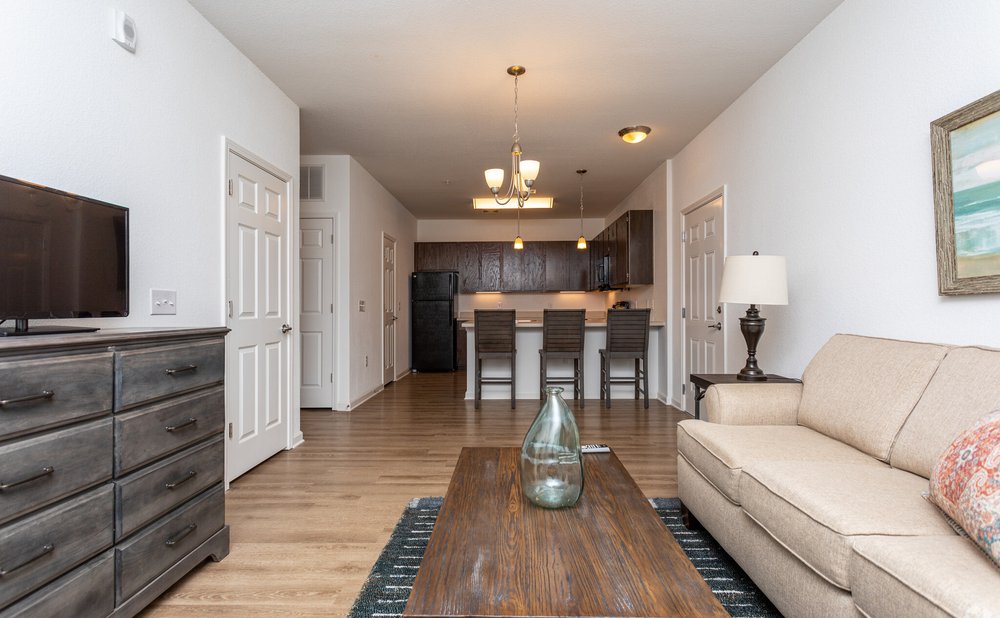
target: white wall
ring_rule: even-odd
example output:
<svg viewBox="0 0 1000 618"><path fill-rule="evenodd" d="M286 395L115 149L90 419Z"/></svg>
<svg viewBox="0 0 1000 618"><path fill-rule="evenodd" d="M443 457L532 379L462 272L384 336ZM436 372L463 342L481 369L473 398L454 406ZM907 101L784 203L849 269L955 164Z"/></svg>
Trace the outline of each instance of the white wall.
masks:
<svg viewBox="0 0 1000 618"><path fill-rule="evenodd" d="M605 225L610 225L627 210L653 210L653 264L654 280L653 285L637 286L630 289L613 292L609 295L609 304L622 300L629 300L635 308L651 308L651 321L666 321L668 306L668 244L669 232L667 226L668 218L668 191L671 161L662 164L637 186L606 218ZM660 375L656 381L659 391L655 396L664 401L669 401L667 390L670 358L669 351L673 342L669 329L654 329L650 335L660 337L656 350L659 355L657 366Z"/></svg>
<svg viewBox="0 0 1000 618"><path fill-rule="evenodd" d="M835 332L848 332L911 339L1000 346L1000 327L996 323L1000 298L995 295L944 298L937 294L929 122L999 88L1000 80L1000 11L995 0L936 1L847 0L673 159L671 209L674 229L680 229L680 210L722 185L726 185L728 254L768 253L788 256L789 306L762 308L769 325L758 349L764 370L797 377L816 350ZM746 352L736 319L746 307L731 306L726 321L729 372L741 368ZM671 243L672 330L682 342L679 308L682 298L681 243ZM673 345L671 396L678 401L683 380L682 345Z"/></svg>
<svg viewBox="0 0 1000 618"><path fill-rule="evenodd" d="M395 365L397 377L409 372L410 364L409 274L413 271L413 245L417 232L417 220L357 162L348 155L302 156L301 164L324 165L324 200L302 202L303 217L333 217L336 238L334 296L337 331L335 335L335 410L350 410L382 387L382 238L384 233L397 240L396 283L398 310ZM358 311L360 299L366 302L366 312Z"/></svg>
<svg viewBox="0 0 1000 618"><path fill-rule="evenodd" d="M398 377L410 370L410 326L409 277L413 269L414 243L417 231L417 221L407 209L399 202L352 157L350 161L350 261L351 323L350 332L351 400L353 405L383 387L382 350L382 264L383 232L396 240L396 258L395 269L397 305L395 370ZM357 311L360 300L365 300L366 309L364 313Z"/></svg>
<svg viewBox="0 0 1000 618"><path fill-rule="evenodd" d="M605 219L605 226L609 225L628 210L653 210L653 247L654 281L653 285L636 286L630 289L612 293L614 300L630 300L635 308L652 307L651 319L655 321L665 320L666 313L667 252L666 243L667 197L668 163L664 162L636 187Z"/></svg>
<svg viewBox="0 0 1000 618"><path fill-rule="evenodd" d="M349 410L351 402L351 319L350 270L351 265L350 232L351 213L350 202L350 156L346 155L328 156L303 156L300 161L304 165L322 165L324 170L324 200L301 201L302 218L332 218L334 223L335 247L333 293L335 309L334 358L334 408L338 410Z"/></svg>
<svg viewBox="0 0 1000 618"><path fill-rule="evenodd" d="M298 107L184 0L121 0L116 2L55 0L47 2L4 2L0 30L0 56L6 59L0 98L0 173L129 207L130 211L130 315L126 318L89 321L98 326L199 326L224 325L224 138L228 138L297 178L299 139ZM124 10L136 20L138 41L136 55L126 52L110 39L110 14L112 7ZM177 316L149 316L149 290L154 287L177 290Z"/></svg>

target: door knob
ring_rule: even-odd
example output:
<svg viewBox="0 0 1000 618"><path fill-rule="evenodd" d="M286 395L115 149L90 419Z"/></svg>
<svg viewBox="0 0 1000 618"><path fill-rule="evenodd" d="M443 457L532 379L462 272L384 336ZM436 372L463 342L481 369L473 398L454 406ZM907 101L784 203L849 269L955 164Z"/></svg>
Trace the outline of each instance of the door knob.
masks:
<svg viewBox="0 0 1000 618"><path fill-rule="evenodd" d="M282 333L287 333L292 330L292 327L286 323L282 325L281 329Z"/></svg>
<svg viewBox="0 0 1000 618"><path fill-rule="evenodd" d="M715 322L717 323L708 325L708 328L717 330L721 331L722 327L721 322Z"/></svg>

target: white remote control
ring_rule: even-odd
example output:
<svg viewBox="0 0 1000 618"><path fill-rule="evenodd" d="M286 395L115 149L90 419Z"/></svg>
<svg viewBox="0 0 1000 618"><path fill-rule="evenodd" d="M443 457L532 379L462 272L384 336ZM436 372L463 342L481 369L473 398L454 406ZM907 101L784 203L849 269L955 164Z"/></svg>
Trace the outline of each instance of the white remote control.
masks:
<svg viewBox="0 0 1000 618"><path fill-rule="evenodd" d="M581 445L581 453L607 453L611 452L610 447L606 444L588 444L584 445Z"/></svg>

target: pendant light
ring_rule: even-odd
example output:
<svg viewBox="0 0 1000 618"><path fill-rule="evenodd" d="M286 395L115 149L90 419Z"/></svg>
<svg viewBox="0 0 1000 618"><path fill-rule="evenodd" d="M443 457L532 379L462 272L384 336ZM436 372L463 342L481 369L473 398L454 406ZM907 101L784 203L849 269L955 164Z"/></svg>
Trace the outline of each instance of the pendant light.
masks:
<svg viewBox="0 0 1000 618"><path fill-rule="evenodd" d="M577 242L577 249L583 250L587 249L587 242L583 230L583 216L584 208L583 185L583 178L587 171L586 169L579 169L575 171L580 176L580 235Z"/></svg>

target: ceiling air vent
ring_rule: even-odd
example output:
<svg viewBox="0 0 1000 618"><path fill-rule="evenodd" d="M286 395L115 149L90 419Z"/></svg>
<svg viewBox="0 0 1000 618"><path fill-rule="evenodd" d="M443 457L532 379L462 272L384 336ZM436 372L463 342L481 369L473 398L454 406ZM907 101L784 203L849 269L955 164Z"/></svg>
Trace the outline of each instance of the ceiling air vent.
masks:
<svg viewBox="0 0 1000 618"><path fill-rule="evenodd" d="M324 165L304 165L300 167L300 200L323 200L324 172Z"/></svg>

